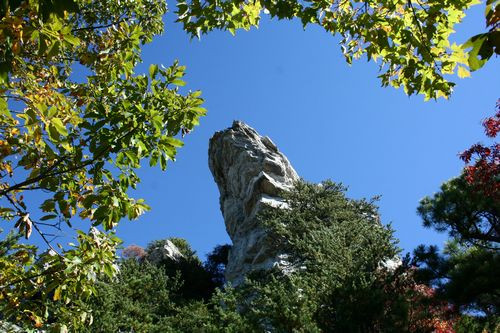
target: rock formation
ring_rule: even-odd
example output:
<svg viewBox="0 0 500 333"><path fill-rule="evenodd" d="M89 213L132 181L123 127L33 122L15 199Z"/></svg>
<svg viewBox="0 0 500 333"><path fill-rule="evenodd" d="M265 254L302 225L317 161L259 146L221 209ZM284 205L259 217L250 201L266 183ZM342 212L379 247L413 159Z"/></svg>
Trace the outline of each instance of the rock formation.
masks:
<svg viewBox="0 0 500 333"><path fill-rule="evenodd" d="M180 261L179 260L185 257L184 256L173 242L167 239L165 243L156 247L151 249L147 256L147 260L152 263L156 265L166 260Z"/></svg>
<svg viewBox="0 0 500 333"><path fill-rule="evenodd" d="M254 270L267 269L277 266L284 270L290 269L285 253L276 253L271 244L266 231L255 216L266 207L284 205L278 193L290 188L299 178L289 161L269 138L260 136L254 129L239 121L235 121L232 127L214 134L210 141L209 150L209 166L220 191L220 204L227 231L233 243L226 269L226 278L233 286L241 283L247 273Z"/></svg>

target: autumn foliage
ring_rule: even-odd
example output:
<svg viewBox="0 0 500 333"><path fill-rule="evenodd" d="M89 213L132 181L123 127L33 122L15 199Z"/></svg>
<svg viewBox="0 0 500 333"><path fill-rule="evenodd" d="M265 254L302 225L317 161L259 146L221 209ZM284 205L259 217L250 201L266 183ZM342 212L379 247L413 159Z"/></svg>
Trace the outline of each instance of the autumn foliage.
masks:
<svg viewBox="0 0 500 333"><path fill-rule="evenodd" d="M135 259L140 261L141 260L146 256L146 251L141 247L137 245L133 244L128 246L122 251L122 256L127 259L130 258Z"/></svg>
<svg viewBox="0 0 500 333"><path fill-rule="evenodd" d="M467 165L464 170L466 179L469 184L474 186L478 190L486 195L500 200L500 184L499 180L500 170L500 144L496 142L489 147L479 143L475 144L460 155L460 157ZM483 123L486 135L491 138L495 138L500 130L500 100L498 100L496 107L496 114L492 117L487 118Z"/></svg>
<svg viewBox="0 0 500 333"><path fill-rule="evenodd" d="M414 284L411 288L413 292L413 297L410 298L409 328L409 332L420 332L425 331L439 333L455 333L454 326L458 318L458 315L454 308L448 302L437 300L435 297L435 289L423 284Z"/></svg>

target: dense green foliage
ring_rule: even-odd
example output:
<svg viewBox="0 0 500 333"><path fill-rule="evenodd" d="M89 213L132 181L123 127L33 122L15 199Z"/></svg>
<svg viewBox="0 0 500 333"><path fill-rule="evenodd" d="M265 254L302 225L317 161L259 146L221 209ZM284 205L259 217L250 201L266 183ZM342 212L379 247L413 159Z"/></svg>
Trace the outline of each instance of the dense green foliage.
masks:
<svg viewBox="0 0 500 333"><path fill-rule="evenodd" d="M231 245L226 244L216 246L212 252L207 255L207 259L204 265L205 270L210 274L212 280L215 286L220 287L224 286L225 280L225 268L228 262L228 257Z"/></svg>
<svg viewBox="0 0 500 333"><path fill-rule="evenodd" d="M425 227L433 228L441 232L448 232L451 239L441 255L436 246L426 247L422 245L415 250L415 262L420 268L418 276L421 281L437 288L437 296L453 304L462 310L472 310L481 311L491 317L499 315L500 300L499 296L500 290L497 281L500 274L500 203L498 199L498 192L486 194L476 184L468 182L464 175L442 184L440 191L432 196L422 199L418 208L418 213L422 216Z"/></svg>
<svg viewBox="0 0 500 333"><path fill-rule="evenodd" d="M91 332L130 332L153 332L158 330L163 318L175 313L175 304L174 299L178 298L177 291L180 286L179 279L169 277L163 269L146 263L140 263L133 259L129 259L120 263L120 271L114 280L107 282L99 282L97 296L92 305L93 310L92 314L94 318L92 326L86 331Z"/></svg>
<svg viewBox="0 0 500 333"><path fill-rule="evenodd" d="M227 250L227 246L219 246L210 254L204 266L185 241L177 238L169 239L180 248L184 257L175 259L166 258L154 264L150 262L152 250L164 245L166 240L155 241L149 244L145 256L129 258L120 262L120 271L115 278L99 282L97 296L90 305L93 310L93 324L87 328L87 332L116 332L120 331L149 332L217 332L225 328L232 327L232 331L237 332L244 328L239 320L240 316L231 305L230 298L216 291L214 287L221 287L219 273L224 270L224 261L227 261ZM216 274L212 274L210 268L203 267L220 267Z"/></svg>
<svg viewBox="0 0 500 333"><path fill-rule="evenodd" d="M222 287L223 281L217 283L217 277L212 275L205 267L201 261L185 240L177 238L168 239L179 249L183 256L175 259L166 257L154 264L164 270L169 278L174 278L179 275L182 282L178 289L178 293L182 298L187 300L192 299L209 299L217 287ZM155 249L159 248L163 248L166 240L159 240L150 243L146 249L146 256L141 260L148 261Z"/></svg>
<svg viewBox="0 0 500 333"><path fill-rule="evenodd" d="M271 231L274 244L288 252L292 273L284 275L278 272L253 279L249 288L242 288L248 297L257 294L246 308L246 315L261 329L267 324L280 332L292 332L337 331L341 332L400 331L408 325L405 295L397 287L398 273L385 268L383 263L394 258L398 252L392 230L380 224L376 206L370 201L349 199L345 197L345 187L328 181L319 185L300 183L289 193L284 194L287 209L273 209L264 214L262 218Z"/></svg>
<svg viewBox="0 0 500 333"><path fill-rule="evenodd" d="M463 243L484 247L493 248L497 247L500 242L500 203L498 196L491 196L487 195L468 182L464 176L453 179L443 184L440 191L431 197L426 197L422 199L418 208L418 213L422 217L424 226L429 228L433 228L440 232L448 231L450 236L457 239Z"/></svg>
<svg viewBox="0 0 500 333"><path fill-rule="evenodd" d="M89 296L96 293L95 283L98 278L105 275L112 277L117 268L114 262L116 247L120 241L111 234L104 234L93 227L89 233L78 232L78 244L70 244L71 248L64 251L64 258L51 250L38 255L36 247L17 243L20 236L7 236L6 240L0 243L0 320L5 320L28 327L33 326L37 328L45 327L55 331L66 332L68 327L77 327L90 318L89 308L86 303Z"/></svg>
<svg viewBox="0 0 500 333"><path fill-rule="evenodd" d="M262 218L276 244L287 251L291 269L285 272L279 270L254 272L243 285L236 288L226 287L222 290L206 289L207 298L193 298L183 290L183 285L193 286L188 280L211 281L224 270L228 246L219 246L211 253L203 266L186 243L178 239L170 239L181 248L186 260L169 258L151 265L151 252L166 241L155 241L148 246L146 254L123 261L120 272L115 279L98 283L98 295L93 304L94 323L87 330L94 332L112 332L128 330L154 332L258 332L266 330L281 332L430 332L435 328L426 322L440 317L441 313L417 310L423 295L415 288L406 264L390 270L383 265L398 253L391 230L378 222L377 210L371 201L346 199L343 186L325 181L321 186L300 182L292 193L284 194L289 209L273 209L263 214Z"/></svg>
<svg viewBox="0 0 500 333"><path fill-rule="evenodd" d="M455 329L456 333L479 333L492 332L496 333L500 328L500 318L496 317L492 318L487 318L474 316L470 316L464 315L460 319L455 325Z"/></svg>
<svg viewBox="0 0 500 333"><path fill-rule="evenodd" d="M417 279L421 282L435 287L437 292L436 296L456 306L460 311L480 311L490 316L499 316L500 305L498 277L500 273L500 256L498 252L478 247L464 247L455 242L447 243L442 255L435 246L421 246L416 249L414 255L414 261L420 268L417 273Z"/></svg>

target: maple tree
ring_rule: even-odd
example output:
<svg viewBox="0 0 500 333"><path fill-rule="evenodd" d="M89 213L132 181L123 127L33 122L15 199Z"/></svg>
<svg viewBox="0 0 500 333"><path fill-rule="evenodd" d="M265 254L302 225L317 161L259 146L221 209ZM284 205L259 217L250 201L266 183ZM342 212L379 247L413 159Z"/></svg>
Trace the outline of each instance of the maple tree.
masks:
<svg viewBox="0 0 500 333"><path fill-rule="evenodd" d="M483 67L486 62L490 59L493 54L500 55L500 0L486 0L485 21L488 31L471 37L463 46L469 50L468 62L470 67L473 71Z"/></svg>
<svg viewBox="0 0 500 333"><path fill-rule="evenodd" d="M486 146L482 144L475 144L460 155L460 157L467 165L464 170L465 177L468 183L486 196L491 196L495 201L500 201L500 143L496 142L490 146ZM500 99L497 102L495 115L484 120L483 125L485 130L485 134L490 138L495 138L500 130ZM496 232L500 233L500 230Z"/></svg>
<svg viewBox="0 0 500 333"><path fill-rule="evenodd" d="M407 290L401 290L411 295L409 298L410 305L409 318L409 332L420 332L424 331L440 333L455 333L454 326L458 318L455 310L446 302L434 299L435 291L434 289L423 284L419 284L410 279L411 282L406 285ZM407 273L412 274L411 270Z"/></svg>

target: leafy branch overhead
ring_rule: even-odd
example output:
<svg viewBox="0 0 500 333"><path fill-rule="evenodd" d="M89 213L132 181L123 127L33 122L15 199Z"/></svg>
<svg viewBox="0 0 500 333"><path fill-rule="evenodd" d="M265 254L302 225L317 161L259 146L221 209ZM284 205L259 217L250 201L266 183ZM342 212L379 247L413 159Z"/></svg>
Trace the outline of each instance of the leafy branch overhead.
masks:
<svg viewBox="0 0 500 333"><path fill-rule="evenodd" d="M367 59L376 61L379 65L381 82L383 86L403 87L407 95L422 94L428 99L450 96L455 84L448 79L448 75L456 73L462 78L470 75L468 68L475 71L478 67L463 48L470 44L462 46L450 42L450 37L454 30L454 26L465 17L464 11L473 5L481 2L477 0L460 0L452 1L430 0L417 1L409 0L345 0L323 1L309 0L305 1L287 0L206 0L179 1L177 7L178 21L182 22L185 30L193 36L199 36L215 29L227 30L234 34L237 29L249 29L253 26L258 26L262 13L281 19L300 19L304 27L311 24L319 25L327 32L341 37L341 48L347 62L351 64L352 60L366 55ZM489 43L495 39L498 46L498 9L495 10L498 1L488 0L489 21L493 23ZM481 51L483 62L492 55L490 51ZM478 45L474 44L473 55Z"/></svg>
<svg viewBox="0 0 500 333"><path fill-rule="evenodd" d="M44 312L44 308L33 303L14 300L37 298L36 293L43 291L44 297L49 297L56 287L55 301L67 293L78 293L83 297L94 291L90 287L96 274L114 274L115 247L119 242L110 234L94 231L77 237L94 239L70 251L58 248L51 243L66 225L70 227L84 220L90 221L90 225L109 231L123 218L135 219L149 208L142 199L136 199L129 196L140 180L135 171L146 160L152 166L159 165L164 171L168 160L174 160L178 148L183 145L180 137L192 130L206 111L199 91L181 93L178 87L184 85L185 68L176 62L168 67L151 64L148 75L136 75L133 70L141 61L141 46L163 31L162 17L166 10L164 1L51 1L0 1L0 218L9 221L27 238L36 232L52 251L41 254L13 251L14 264L1 261L0 304L1 310L22 313L17 320L42 325L61 316ZM82 311L75 296L62 300L68 313ZM68 272L74 270L77 281L65 280L52 267L63 265ZM88 270L85 256L95 256L102 267ZM74 264L70 270L66 266L74 258ZM38 207L33 203L41 199Z"/></svg>
<svg viewBox="0 0 500 333"><path fill-rule="evenodd" d="M152 64L149 76L133 74L133 69L140 60L140 46L162 31L161 17L165 10L162 2L147 2L148 6L130 3L125 9L110 1L111 13L99 8L106 4L82 3L77 15L65 11L62 18L53 12L45 23L37 19L40 15L35 6L22 5L2 21L12 30L4 31L5 43L11 50L5 49L4 62L8 60L11 71L0 87L2 98L0 109L2 125L1 141L2 177L0 196L9 196L25 210L20 193L40 189L53 194L40 206L46 214L42 219L61 218L68 223L73 216L90 219L94 225L102 225L109 230L123 217L134 219L148 208L141 202L129 198L126 192L130 187L134 188L139 180L134 172L142 159L149 159L151 165L159 164L165 170L167 160L175 158L176 150L183 143L174 137L182 131L190 131L205 112L199 91L182 96L174 86L185 84L181 79L186 68L176 63L166 69ZM72 79L72 70L75 63L85 66L90 73L83 82ZM13 212L5 208L2 212L4 218L9 218ZM117 23L106 28L99 28L110 21Z"/></svg>
<svg viewBox="0 0 500 333"><path fill-rule="evenodd" d="M468 61L471 70L476 70L482 67L490 59L493 54L500 54L500 0L487 0L486 4L485 17L486 25L489 30L485 33L476 35L470 38L464 45L465 49L470 49Z"/></svg>

